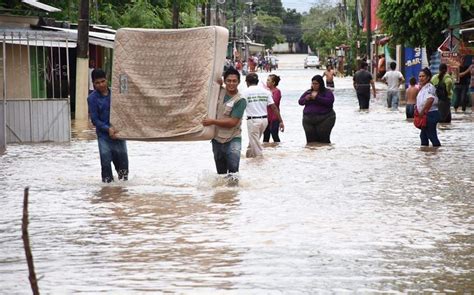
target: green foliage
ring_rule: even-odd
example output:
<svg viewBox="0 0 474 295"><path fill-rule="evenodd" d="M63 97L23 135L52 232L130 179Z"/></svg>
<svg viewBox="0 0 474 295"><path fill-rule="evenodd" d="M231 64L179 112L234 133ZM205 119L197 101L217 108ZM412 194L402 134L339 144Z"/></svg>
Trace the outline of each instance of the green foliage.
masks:
<svg viewBox="0 0 474 295"><path fill-rule="evenodd" d="M449 1L427 0L422 3L416 0L407 0L403 1L393 0L387 0L380 4L378 11L378 16L382 22L382 27L384 32L392 37L392 42L414 47L422 45L431 48L435 48L442 42L443 38L441 31L448 26L449 10Z"/></svg>
<svg viewBox="0 0 474 295"><path fill-rule="evenodd" d="M116 4L109 3L105 8L101 10L101 15L100 22L111 26L115 28L124 27L157 28L172 28L172 9L173 1L153 0L134 0L127 4ZM180 23L179 27L195 27L201 25L200 18L196 13L196 8L204 0L178 0L178 4L180 13ZM123 3L124 1L117 1ZM116 1L109 1L112 2L118 2Z"/></svg>
<svg viewBox="0 0 474 295"><path fill-rule="evenodd" d="M180 27L183 28L190 28L195 27L202 26L200 15L198 15L194 13L181 13L180 16L180 20L181 22Z"/></svg>
<svg viewBox="0 0 474 295"><path fill-rule="evenodd" d="M312 51L319 51L322 56L329 56L335 47L347 42L347 32L346 27L342 24L338 18L338 12L336 8L323 4L311 8L309 13L303 17L303 22L302 26L303 30L303 41L308 44Z"/></svg>
<svg viewBox="0 0 474 295"><path fill-rule="evenodd" d="M106 24L116 29L122 27L161 28L171 28L172 6L174 0L90 0L90 23L97 24ZM77 24L80 0L67 0L63 1L51 0L42 0L43 3L59 8L63 11L52 13L49 16L59 20L67 21ZM209 0L178 0L180 11L180 27L193 27L201 25L200 20L196 13L196 7L202 3L206 3ZM25 10L24 14L32 14L32 10ZM17 6L21 6L18 0L14 0Z"/></svg>
<svg viewBox="0 0 474 295"><path fill-rule="evenodd" d="M170 19L169 16L166 18L162 18L167 16L165 12L160 11L154 7L146 0L138 0L127 5L125 10L123 14L117 17L118 22L119 20L120 27L129 27L152 28L163 28L167 25L166 21ZM102 15L101 22L106 23L108 22L107 15Z"/></svg>
<svg viewBox="0 0 474 295"><path fill-rule="evenodd" d="M301 25L302 19L302 15L294 9L287 9L283 15L282 22L283 20L282 30L282 34L284 34L288 43L295 43L300 41L302 37L302 29Z"/></svg>
<svg viewBox="0 0 474 295"><path fill-rule="evenodd" d="M383 23L382 28L384 32L392 37L391 42L408 46L424 46L429 50L434 50L440 45L444 38L441 32L449 26L449 17L450 1L446 0L425 0L421 2L417 0L385 0L380 3L377 15ZM471 11L474 9L474 1L465 0L460 2L464 10Z"/></svg>
<svg viewBox="0 0 474 295"><path fill-rule="evenodd" d="M271 48L274 44L284 42L285 36L281 34L280 30L282 24L282 20L281 18L261 13L255 18L254 31L254 35L257 42L265 44L266 48Z"/></svg>
<svg viewBox="0 0 474 295"><path fill-rule="evenodd" d="M350 48L346 57L346 61L353 69L355 66L355 56L364 54L366 45L366 38L365 34L355 34L352 32L356 31L356 21L352 22L346 21L344 10L341 6L336 7L320 4L311 8L309 13L303 15L302 27L303 31L303 41L310 47L312 51L317 52L320 56L320 60L324 61L330 56L335 56L336 47L344 45ZM354 1L348 1L348 20L353 19L350 15L355 14ZM359 40L360 48L356 48Z"/></svg>
<svg viewBox="0 0 474 295"><path fill-rule="evenodd" d="M280 18L282 18L283 14L285 13L281 0L253 0L254 12L255 13L259 14L261 13Z"/></svg>
<svg viewBox="0 0 474 295"><path fill-rule="evenodd" d="M236 10L235 8L237 35L241 34L241 29L244 25L249 27L249 19L252 18L250 29L252 33L250 37L258 43L263 43L268 47L274 46L274 44L287 41L291 43L301 41L301 15L294 10L285 11L280 0L253 0L249 6L250 1L236 1ZM232 32L233 23L232 21L234 12L233 1L226 0L225 11L227 19L227 26Z"/></svg>

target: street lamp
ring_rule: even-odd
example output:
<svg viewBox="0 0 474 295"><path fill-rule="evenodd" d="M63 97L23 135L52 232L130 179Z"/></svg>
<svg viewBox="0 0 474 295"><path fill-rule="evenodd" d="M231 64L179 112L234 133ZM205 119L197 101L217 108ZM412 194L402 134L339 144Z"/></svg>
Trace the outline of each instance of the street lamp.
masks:
<svg viewBox="0 0 474 295"><path fill-rule="evenodd" d="M250 34L252 31L252 8L253 2L251 1L247 2L244 3L247 5L248 5L249 24L248 33Z"/></svg>
<svg viewBox="0 0 474 295"><path fill-rule="evenodd" d="M247 39L250 39L251 42L251 38L247 37L252 33L252 9L253 2L251 1L247 1L249 2L245 2L245 5L248 5L248 14L249 18L248 29L244 31L243 37L244 41L245 51L245 60L247 60L249 56L249 47L247 44ZM246 32L247 36L245 34Z"/></svg>

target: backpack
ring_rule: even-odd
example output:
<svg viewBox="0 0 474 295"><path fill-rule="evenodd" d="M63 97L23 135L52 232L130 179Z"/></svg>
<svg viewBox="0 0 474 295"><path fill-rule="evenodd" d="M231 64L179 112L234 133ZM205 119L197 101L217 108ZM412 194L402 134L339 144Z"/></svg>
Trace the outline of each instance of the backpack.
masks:
<svg viewBox="0 0 474 295"><path fill-rule="evenodd" d="M440 101L447 101L449 100L448 93L446 86L446 85L443 80L444 79L440 79L440 80L436 86L435 85L436 91L436 95Z"/></svg>

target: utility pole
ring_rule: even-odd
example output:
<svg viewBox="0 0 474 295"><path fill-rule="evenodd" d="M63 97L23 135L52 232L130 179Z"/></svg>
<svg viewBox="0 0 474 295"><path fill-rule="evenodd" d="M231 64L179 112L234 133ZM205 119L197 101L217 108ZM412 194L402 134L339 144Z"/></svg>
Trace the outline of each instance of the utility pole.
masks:
<svg viewBox="0 0 474 295"><path fill-rule="evenodd" d="M370 73L371 71L372 73L372 65L371 58L372 60L371 51L371 43L372 39L371 32L371 0L367 0L367 23L366 21L367 27L367 60L369 64Z"/></svg>
<svg viewBox="0 0 474 295"><path fill-rule="evenodd" d="M201 4L201 21L203 25L206 25L206 4Z"/></svg>
<svg viewBox="0 0 474 295"><path fill-rule="evenodd" d="M206 25L209 26L211 25L211 5L209 1L207 4L206 12L207 10L206 15Z"/></svg>
<svg viewBox="0 0 474 295"><path fill-rule="evenodd" d="M88 38L89 36L89 0L80 0L80 7L78 25L77 50L76 71L75 118L75 120L87 121L88 117L88 110L87 103L89 75L89 60L88 56L89 42Z"/></svg>
<svg viewBox="0 0 474 295"><path fill-rule="evenodd" d="M216 19L215 25L218 26L220 25L219 14L219 3L216 2L215 15L215 21Z"/></svg>
<svg viewBox="0 0 474 295"><path fill-rule="evenodd" d="M235 58L236 42L236 9L237 3L236 5L236 0L233 0L233 27L232 31L233 47L233 51L232 56L233 54L233 59L235 62Z"/></svg>
<svg viewBox="0 0 474 295"><path fill-rule="evenodd" d="M360 27L359 10L360 6L359 5L359 1L363 1L361 0L356 0L355 8L356 12L356 34L358 38L359 36L360 30L359 25Z"/></svg>
<svg viewBox="0 0 474 295"><path fill-rule="evenodd" d="M173 0L172 13L172 27L176 29L179 27L179 5L178 1L180 0Z"/></svg>

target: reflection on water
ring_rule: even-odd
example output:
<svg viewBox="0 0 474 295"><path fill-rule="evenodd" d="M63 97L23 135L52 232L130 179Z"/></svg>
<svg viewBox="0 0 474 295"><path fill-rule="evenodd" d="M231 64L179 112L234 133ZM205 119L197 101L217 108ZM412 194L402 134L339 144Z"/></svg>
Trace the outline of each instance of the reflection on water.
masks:
<svg viewBox="0 0 474 295"><path fill-rule="evenodd" d="M231 268L241 262L239 251L232 248L224 238L230 226L226 216L238 206L238 191L218 191L209 198L198 198L188 195L181 196L152 194L132 195L125 188L112 186L102 188L90 199L95 209L91 214L87 232L82 232L77 236L87 236L93 233L99 236L102 243L97 244L97 240L92 241L91 251L116 272L122 273L118 287L125 288L132 286L137 289L161 291L172 291L177 286L191 290L195 287L208 287L211 279L213 288L224 289L232 288L232 281L227 279L237 275ZM147 278L142 278L144 270L156 273ZM153 280L152 289L146 286ZM188 278L180 274L194 274ZM81 244L87 247L87 242ZM175 283L175 287L169 285Z"/></svg>
<svg viewBox="0 0 474 295"><path fill-rule="evenodd" d="M266 144L264 159L242 159L239 186L230 188L215 172L210 142L128 142L131 169L130 180L110 185L101 184L97 142L92 128L74 132L73 142L61 144L10 145L6 153L0 156L0 285L4 294L29 294L28 273L20 234L23 187L30 186L30 238L41 291L52 294L75 293L156 293L165 292L214 294L297 293L450 292L474 292L473 235L473 116L469 114L454 114L453 122L439 127L440 148L420 148L418 130L405 118L404 111L392 112L383 107L383 91L378 95L381 99L371 102L371 111L361 113L349 78L336 80L335 107L338 118L328 145L315 144L307 145L301 122L302 109L296 101L316 71L281 71L283 99L281 106L286 128L279 144ZM243 148L248 144L244 130Z"/></svg>

